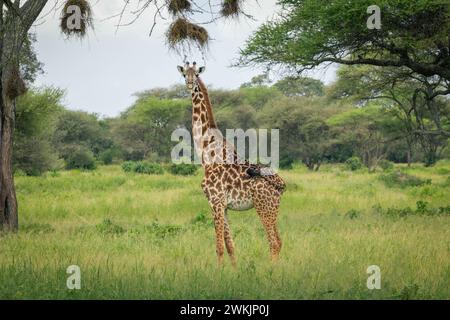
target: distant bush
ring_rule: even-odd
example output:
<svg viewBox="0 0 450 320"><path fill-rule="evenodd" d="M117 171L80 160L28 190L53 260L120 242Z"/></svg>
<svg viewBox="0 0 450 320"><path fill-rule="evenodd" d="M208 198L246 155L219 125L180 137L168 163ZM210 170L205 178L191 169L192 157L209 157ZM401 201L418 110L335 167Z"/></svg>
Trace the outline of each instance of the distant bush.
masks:
<svg viewBox="0 0 450 320"><path fill-rule="evenodd" d="M354 171L361 169L363 166L363 165L359 157L351 157L345 161L346 168L349 170Z"/></svg>
<svg viewBox="0 0 450 320"><path fill-rule="evenodd" d="M129 172L133 172L134 171L135 163L134 161L126 161L122 163L122 167L123 171L129 173Z"/></svg>
<svg viewBox="0 0 450 320"><path fill-rule="evenodd" d="M96 169L95 159L93 154L88 148L82 147L78 147L73 149L71 153L67 156L66 161L66 169L79 169L92 170Z"/></svg>
<svg viewBox="0 0 450 320"><path fill-rule="evenodd" d="M406 187L423 186L421 185L431 184L431 179L424 179L398 171L394 171L380 176L379 179L385 183L389 187L402 187L402 188Z"/></svg>
<svg viewBox="0 0 450 320"><path fill-rule="evenodd" d="M384 170L384 171L388 171L393 169L394 167L394 163L388 160L383 159L378 162L378 166Z"/></svg>
<svg viewBox="0 0 450 320"><path fill-rule="evenodd" d="M141 162L137 162L135 167L134 170L136 173L147 174L162 174L165 172L164 171L161 165L156 163L152 163L143 161Z"/></svg>
<svg viewBox="0 0 450 320"><path fill-rule="evenodd" d="M169 166L169 172L175 175L180 175L184 176L195 175L198 169L198 166L193 164L187 164L181 163L183 164L173 164Z"/></svg>
<svg viewBox="0 0 450 320"><path fill-rule="evenodd" d="M15 169L14 172L14 176L19 177L23 176L27 176L27 174L24 170L20 169Z"/></svg>
<svg viewBox="0 0 450 320"><path fill-rule="evenodd" d="M133 172L143 174L163 174L164 172L163 168L160 164L143 161L133 162L135 161L127 161L122 164L122 168L124 172Z"/></svg>
<svg viewBox="0 0 450 320"><path fill-rule="evenodd" d="M416 201L416 210L409 207L403 208L389 208L385 209L379 208L376 210L380 213L390 216L404 217L412 215L427 215L431 216L438 215L450 215L450 205L445 207L431 208L429 207L429 203L425 201Z"/></svg>
<svg viewBox="0 0 450 320"><path fill-rule="evenodd" d="M280 169L289 170L293 169L293 165L294 161L293 157L289 156L285 156L280 159L279 166Z"/></svg>
<svg viewBox="0 0 450 320"><path fill-rule="evenodd" d="M102 163L106 165L112 164L114 156L114 152L112 149L108 149L99 154L99 159Z"/></svg>

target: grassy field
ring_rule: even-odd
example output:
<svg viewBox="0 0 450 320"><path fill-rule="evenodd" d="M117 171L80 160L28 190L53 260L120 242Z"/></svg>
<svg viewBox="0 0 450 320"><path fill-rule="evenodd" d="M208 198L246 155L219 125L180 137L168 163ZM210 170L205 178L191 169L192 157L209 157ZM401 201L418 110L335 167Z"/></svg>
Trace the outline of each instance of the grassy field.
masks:
<svg viewBox="0 0 450 320"><path fill-rule="evenodd" d="M167 174L156 176L124 174L119 166L102 167L92 172L69 171L49 174L44 177L15 177L20 207L20 233L0 235L0 298L5 299L92 299L201 299L436 299L450 299L450 224L448 210L437 208L450 206L450 162L429 168L414 164L412 168L400 167L403 172L422 178L431 179L431 184L405 187L387 184L379 178L385 173L350 172L339 166L324 166L320 172L308 172L302 168L281 172L289 187L283 197L279 222L284 244L280 261L271 264L266 238L254 210L243 212L230 212L229 217L235 240L238 266L235 271L227 260L222 269L216 266L214 230L208 206L200 188L201 172L193 177L180 177ZM82 273L82 290L68 290L66 286L66 268L70 265L79 265ZM381 269L381 290L368 290L366 268L377 264Z"/></svg>

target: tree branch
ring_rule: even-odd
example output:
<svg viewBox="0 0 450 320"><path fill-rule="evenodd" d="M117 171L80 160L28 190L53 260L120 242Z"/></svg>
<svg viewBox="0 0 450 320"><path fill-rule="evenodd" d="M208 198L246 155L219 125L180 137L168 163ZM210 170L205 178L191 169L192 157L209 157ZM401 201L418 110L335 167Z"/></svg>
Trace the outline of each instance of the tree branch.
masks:
<svg viewBox="0 0 450 320"><path fill-rule="evenodd" d="M384 67L407 67L416 72L425 76L432 76L437 75L441 76L446 79L450 79L450 69L441 66L419 63L409 60L411 59L387 60L382 60L367 58L360 58L352 60L334 57L326 57L316 61L315 64L319 65L326 62L329 62L347 65L359 65L363 64Z"/></svg>
<svg viewBox="0 0 450 320"><path fill-rule="evenodd" d="M23 17L22 25L21 26L24 33L28 33L29 30L45 6L47 4L48 0L27 0L27 1L20 9L21 16Z"/></svg>

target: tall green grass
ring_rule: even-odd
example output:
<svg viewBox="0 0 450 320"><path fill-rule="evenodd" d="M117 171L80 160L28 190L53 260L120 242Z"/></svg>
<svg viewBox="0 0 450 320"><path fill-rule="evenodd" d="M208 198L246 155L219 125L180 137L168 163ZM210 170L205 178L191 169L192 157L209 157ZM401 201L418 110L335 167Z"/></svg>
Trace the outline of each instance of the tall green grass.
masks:
<svg viewBox="0 0 450 320"><path fill-rule="evenodd" d="M431 184L412 187L388 186L379 177L382 173L368 173L364 170L348 171L342 166L324 166L320 172L309 172L301 167L281 172L288 186L282 200L279 222L284 245L279 262L271 263L265 234L254 210L228 213L235 241L238 266L235 271L228 261L220 268L216 266L214 229L208 205L200 188L201 174L190 176L126 174L119 166L101 167L94 172L72 171L49 174L43 177L15 177L20 208L20 233L0 235L0 298L7 299L110 299L342 299L450 299L450 226L448 214L426 215L388 215L389 209L416 208L417 201L427 202L429 209L450 205L450 163L441 163L432 168L396 166L396 170L425 179L431 179ZM82 274L82 290L72 290L66 288L66 267L74 264L80 266ZM366 268L375 264L382 269L382 290L368 290Z"/></svg>

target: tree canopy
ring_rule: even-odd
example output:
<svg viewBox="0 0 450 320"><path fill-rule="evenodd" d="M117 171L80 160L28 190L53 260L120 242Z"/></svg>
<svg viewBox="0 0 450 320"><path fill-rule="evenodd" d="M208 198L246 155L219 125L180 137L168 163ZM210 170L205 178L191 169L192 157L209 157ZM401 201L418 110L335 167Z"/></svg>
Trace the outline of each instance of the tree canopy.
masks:
<svg viewBox="0 0 450 320"><path fill-rule="evenodd" d="M349 1L345 0L280 0L281 10L276 18L263 24L247 42L241 53L241 63L245 65L264 64L271 66L278 65L298 71L308 70L324 63L335 63L351 65L360 64L367 64L379 66L404 67L424 76L439 76L450 81L450 2L440 0L381 0L376 3L381 9L382 25L381 29L368 29L366 22L369 16L366 9L374 3L370 0Z"/></svg>

